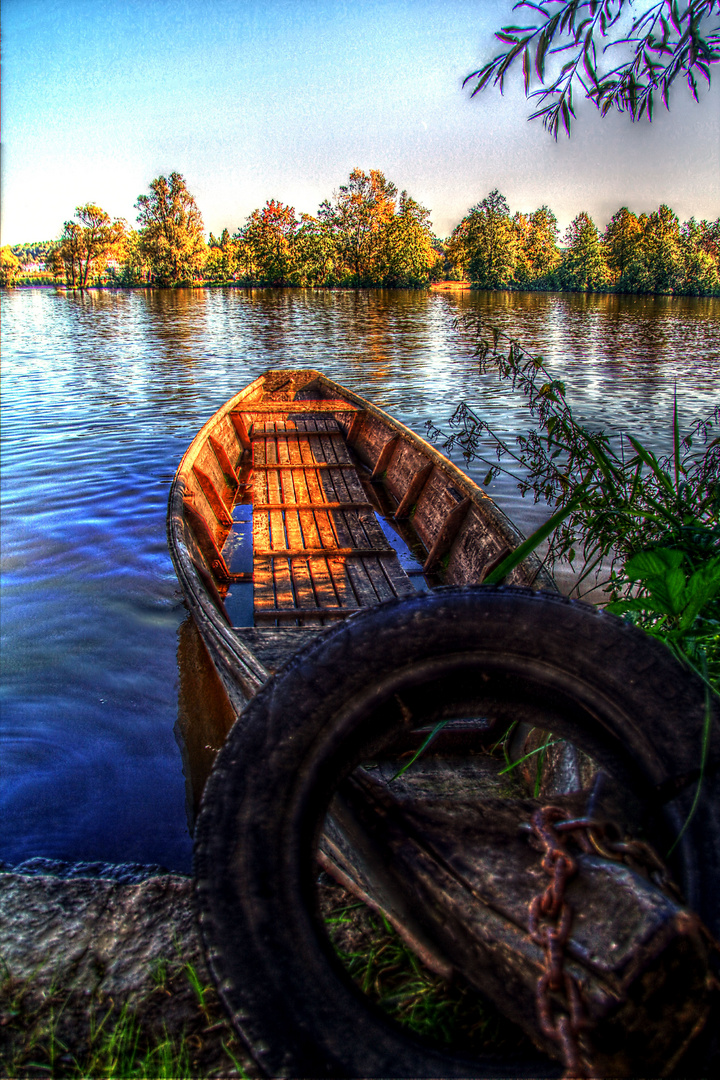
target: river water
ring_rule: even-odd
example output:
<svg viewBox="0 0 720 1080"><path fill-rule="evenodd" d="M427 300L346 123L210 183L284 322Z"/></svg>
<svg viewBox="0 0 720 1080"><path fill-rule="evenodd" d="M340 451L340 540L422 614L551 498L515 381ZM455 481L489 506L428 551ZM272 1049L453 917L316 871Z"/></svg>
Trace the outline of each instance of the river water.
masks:
<svg viewBox="0 0 720 1080"><path fill-rule="evenodd" d="M708 412L720 399L720 299L523 294L267 290L104 291L81 294L37 289L2 293L2 726L0 732L0 858L11 865L31 856L163 864L171 870L189 871L191 856L181 749L175 731L178 708L178 632L187 615L166 547L165 516L169 484L183 452L202 423L230 396L268 367L316 367L374 401L423 434L426 419L443 420L465 399L508 438L525 429L529 420L520 400L492 376L478 377L469 333L457 324L458 315L478 311L545 357L552 370L566 380L577 415L602 427L625 427L657 450L668 449L675 387L683 422ZM490 491L525 532L542 520L543 508L521 500L511 481L503 480ZM479 462L468 471L478 480L486 470Z"/></svg>

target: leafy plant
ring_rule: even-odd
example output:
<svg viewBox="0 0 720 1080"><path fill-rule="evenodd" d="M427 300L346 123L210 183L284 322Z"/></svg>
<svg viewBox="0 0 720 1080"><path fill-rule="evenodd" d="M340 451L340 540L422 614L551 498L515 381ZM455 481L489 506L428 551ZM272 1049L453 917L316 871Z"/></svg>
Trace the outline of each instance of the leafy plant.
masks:
<svg viewBox="0 0 720 1080"><path fill-rule="evenodd" d="M672 421L672 454L660 459L632 435L593 431L575 419L567 399L565 385L551 374L540 357L534 357L496 328L465 320L477 333L476 353L481 374L493 370L523 394L537 425L512 446L463 402L450 419L448 432L429 424L429 432L448 449L458 446L468 461L478 457L490 467L483 483L489 484L508 460L523 469L518 488L555 508L551 518L486 578L489 583L499 581L538 544L549 537L548 560L552 563L564 558L579 565L577 591L587 584L607 589L609 609L624 615L663 640L682 659L718 687L720 679L720 406L682 435L675 402ZM483 455L485 442L495 454L494 462Z"/></svg>

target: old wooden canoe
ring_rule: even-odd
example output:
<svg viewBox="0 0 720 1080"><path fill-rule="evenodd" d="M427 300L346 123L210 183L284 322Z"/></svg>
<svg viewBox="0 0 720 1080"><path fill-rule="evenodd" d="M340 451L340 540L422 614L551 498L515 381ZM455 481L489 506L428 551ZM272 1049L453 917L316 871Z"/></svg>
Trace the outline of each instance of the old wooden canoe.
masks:
<svg viewBox="0 0 720 1080"><path fill-rule="evenodd" d="M268 371L231 399L203 426L184 455L171 487L167 532L174 565L188 604L235 711L239 712L276 668L316 632L361 608L444 584L476 584L523 536L482 489L430 444L370 402L313 369ZM509 582L554 590L553 581L533 555L511 573Z"/></svg>

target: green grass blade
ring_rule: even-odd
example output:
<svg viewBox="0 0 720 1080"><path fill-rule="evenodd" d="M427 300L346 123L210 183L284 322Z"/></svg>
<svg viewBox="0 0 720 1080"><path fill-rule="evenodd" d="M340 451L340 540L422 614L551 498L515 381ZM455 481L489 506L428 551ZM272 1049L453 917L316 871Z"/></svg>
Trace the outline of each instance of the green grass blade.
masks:
<svg viewBox="0 0 720 1080"><path fill-rule="evenodd" d="M518 565L530 554L565 520L581 505L585 495L585 486L583 486L574 497L545 523L536 530L522 543L507 556L483 581L484 585L500 584L514 568Z"/></svg>
<svg viewBox="0 0 720 1080"><path fill-rule="evenodd" d="M413 755L407 763L398 770L391 779L391 783L405 773L434 740L449 721L447 718L437 723L417 751Z"/></svg>

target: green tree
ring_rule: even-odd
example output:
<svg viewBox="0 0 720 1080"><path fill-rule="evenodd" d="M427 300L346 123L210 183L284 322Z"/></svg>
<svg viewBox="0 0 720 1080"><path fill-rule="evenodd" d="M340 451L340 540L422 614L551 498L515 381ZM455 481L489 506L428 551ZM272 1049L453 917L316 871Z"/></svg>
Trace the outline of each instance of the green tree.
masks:
<svg viewBox="0 0 720 1080"><path fill-rule="evenodd" d="M13 253L9 245L0 248L0 286L11 287L15 285L20 272L21 262Z"/></svg>
<svg viewBox="0 0 720 1080"><path fill-rule="evenodd" d="M89 203L76 208L75 214L78 221L65 221L58 247L58 254L64 266L67 284L73 287L84 288L88 287L91 275L98 276L103 272L110 257L117 253L125 232L125 223L120 219L111 219L109 214L97 205Z"/></svg>
<svg viewBox="0 0 720 1080"><path fill-rule="evenodd" d="M602 243L606 261L608 268L616 283L621 282L624 275L630 265L637 256L642 235L643 229L638 217L625 206L615 213L606 227L602 237Z"/></svg>
<svg viewBox="0 0 720 1080"><path fill-rule="evenodd" d="M669 108L669 93L676 80L686 81L696 101L698 76L710 84L710 66L720 61L720 25L716 18L720 9L717 0L687 0L683 6L678 0L647 0L628 28L621 16L630 9L633 0L521 0L513 6L533 13L523 25L506 25L495 35L505 46L499 54L464 80L473 85L472 97L489 85L497 85L502 93L505 78L512 67L521 63L526 97L539 105L530 118L540 118L556 139L561 123L568 135L574 115L573 94L580 92L597 106L603 116L613 108L628 113L633 121L645 116L651 120L656 96ZM560 73L546 75L546 61L562 55ZM617 54L622 58L618 65L601 70L599 58L612 61ZM531 90L534 78L539 81L539 88ZM619 52L610 46L621 45Z"/></svg>
<svg viewBox="0 0 720 1080"><path fill-rule="evenodd" d="M381 284L389 270L389 254L386 243L388 226L394 215L397 189L379 170L371 170L368 175L356 167L351 173L347 184L341 186L331 200L324 201L319 208L318 218L332 238L337 255L339 276L359 285Z"/></svg>
<svg viewBox="0 0 720 1080"><path fill-rule="evenodd" d="M681 283L683 274L679 219L667 205L661 205L658 210L649 215L644 226L639 248L639 256L643 266L648 291L657 292L673 292Z"/></svg>
<svg viewBox="0 0 720 1080"><path fill-rule="evenodd" d="M607 268L596 225L586 212L581 212L569 225L564 237L566 248L563 258L561 272L563 281L567 288L584 291L595 289L607 282Z"/></svg>
<svg viewBox="0 0 720 1080"><path fill-rule="evenodd" d="M295 272L294 253L294 244L299 225L294 208L272 199L263 208L254 210L238 236L245 251L245 259L253 269L252 278L260 283L277 286L290 285Z"/></svg>
<svg viewBox="0 0 720 1080"><path fill-rule="evenodd" d="M451 250L458 253L458 261L465 269L471 280L481 288L492 289L505 288L512 284L517 257L517 231L511 220L507 201L495 188L486 198L472 208L453 233L450 243Z"/></svg>
<svg viewBox="0 0 720 1080"><path fill-rule="evenodd" d="M336 251L333 239L328 229L318 218L302 213L301 222L294 239L294 283L304 286L312 286L335 283L335 269Z"/></svg>
<svg viewBox="0 0 720 1080"><path fill-rule="evenodd" d="M680 257L682 267L681 278L677 291L696 295L701 294L717 294L720 289L720 279L718 262L710 245L706 246L707 241L706 222L699 223L692 218L681 226L679 243Z"/></svg>
<svg viewBox="0 0 720 1080"><path fill-rule="evenodd" d="M516 236L516 262L514 276L516 284L521 285L551 284L550 277L561 261L557 243L559 231L555 214L544 205L528 216L517 212L512 218Z"/></svg>
<svg viewBox="0 0 720 1080"><path fill-rule="evenodd" d="M396 214L386 224L387 262L386 283L392 287L420 286L427 283L434 268L440 260L435 250L429 211L410 197L406 191L402 190Z"/></svg>
<svg viewBox="0 0 720 1080"><path fill-rule="evenodd" d="M226 227L218 239L210 232L208 247L208 252L203 272L206 280L214 282L225 282L233 280L235 274L237 253L235 241L230 236L229 232Z"/></svg>
<svg viewBox="0 0 720 1080"><path fill-rule="evenodd" d="M168 179L162 175L150 183L150 195L140 195L135 205L138 212L137 220L140 227L140 249L150 265L153 282L170 287L199 277L206 255L206 249L202 216L180 173L173 172Z"/></svg>

